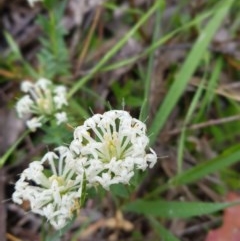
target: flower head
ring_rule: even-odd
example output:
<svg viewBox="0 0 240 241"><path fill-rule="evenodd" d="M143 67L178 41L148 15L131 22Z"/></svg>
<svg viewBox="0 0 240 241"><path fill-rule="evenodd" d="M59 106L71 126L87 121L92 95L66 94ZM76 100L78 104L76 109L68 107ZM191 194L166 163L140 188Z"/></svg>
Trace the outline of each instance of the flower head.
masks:
<svg viewBox="0 0 240 241"><path fill-rule="evenodd" d="M13 194L13 201L19 204L22 204L23 200L28 200L30 203L32 211L35 213L45 216L54 227L55 229L62 229L73 216L74 212L79 209L79 199L81 198L82 190L83 175L78 175L74 169L74 161L71 153L68 148L62 146L57 148L58 154L54 152L49 152L43 157L41 161L35 161L31 163L28 168L24 170L15 186L15 191Z"/></svg>
<svg viewBox="0 0 240 241"><path fill-rule="evenodd" d="M128 112L120 110L112 110L101 114L97 114L85 121L83 125L76 128L74 132L74 139L69 147L76 156L75 159L80 158L79 162L84 168L88 182L91 184L98 183L102 185L106 189L108 189L110 185L117 183L128 183L134 174L135 169L145 170L148 166L151 167L156 163L157 157L153 150L147 155L146 150L149 140L146 134L146 125L142 122L134 118L132 118Z"/></svg>
<svg viewBox="0 0 240 241"><path fill-rule="evenodd" d="M62 111L63 107L68 105L66 96L67 92L66 88L63 86L54 86L50 80L44 78L40 78L36 83L32 83L29 81L24 81L21 85L21 90L26 94L17 102L16 107L17 112L20 118L29 118L30 116L34 117L31 120L27 121L27 126L33 131L42 126L43 122L48 120L51 118L56 118L57 126L67 121L66 113Z"/></svg>

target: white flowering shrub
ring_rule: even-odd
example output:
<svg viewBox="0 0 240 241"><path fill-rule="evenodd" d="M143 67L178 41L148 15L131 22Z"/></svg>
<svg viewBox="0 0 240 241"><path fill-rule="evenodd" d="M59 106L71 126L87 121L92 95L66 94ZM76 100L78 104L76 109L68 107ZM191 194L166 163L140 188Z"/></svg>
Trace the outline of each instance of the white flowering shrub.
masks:
<svg viewBox="0 0 240 241"><path fill-rule="evenodd" d="M22 82L21 87L22 92L27 93L17 102L16 107L17 112L20 118L25 119L27 127L32 131L36 131L36 129L42 127L43 123L51 119L55 119L57 125L67 122L67 114L63 111L64 107L68 105L67 98L67 90L65 86L56 86L49 80L44 78L40 78L35 84L29 81Z"/></svg>
<svg viewBox="0 0 240 241"><path fill-rule="evenodd" d="M15 191L13 194L13 201L21 205L24 199L29 201L32 211L46 217L56 230L64 227L73 216L76 210L80 208L79 201L87 193L82 193L84 180L84 187L101 186L107 191L112 184L129 184L130 180L134 175L137 169L145 171L147 167L153 168L157 160L157 156L154 151L150 149L150 154L146 151L149 140L146 134L146 125L142 122L130 116L128 112L121 110L113 110L100 114L95 114L84 122L83 125L77 127L74 132L74 137L69 148L61 146L57 148L58 154L49 151L40 161L33 161L26 170L24 170L15 186Z"/></svg>

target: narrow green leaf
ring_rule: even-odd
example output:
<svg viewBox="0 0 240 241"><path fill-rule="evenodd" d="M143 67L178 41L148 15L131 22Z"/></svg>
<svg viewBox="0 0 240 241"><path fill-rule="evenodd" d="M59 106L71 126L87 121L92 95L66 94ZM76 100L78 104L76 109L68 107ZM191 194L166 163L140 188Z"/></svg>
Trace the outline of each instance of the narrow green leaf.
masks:
<svg viewBox="0 0 240 241"><path fill-rule="evenodd" d="M162 201L156 200L152 201L138 200L137 201L127 204L124 208L125 211L129 211L145 215L149 215L154 217L173 218L187 218L204 215L216 212L224 209L237 203L221 203L199 202L181 202L173 201L175 202L167 201Z"/></svg>
<svg viewBox="0 0 240 241"><path fill-rule="evenodd" d="M80 205L80 207L83 206L84 203L86 198L87 192L86 188L87 182L86 177L86 173L84 172L82 180L82 183L81 188L82 194L79 201Z"/></svg>
<svg viewBox="0 0 240 241"><path fill-rule="evenodd" d="M189 108L184 121L183 128L181 132L178 148L177 155L177 165L178 173L181 173L182 171L183 158L184 154L185 145L186 131L186 127L190 122L191 119L194 114L194 110L195 110L198 104L203 91L203 87L206 81L205 77L204 76L192 100Z"/></svg>
<svg viewBox="0 0 240 241"><path fill-rule="evenodd" d="M200 35L179 72L176 78L162 104L157 112L149 130L149 132L151 135L151 145L155 142L159 132L163 127L168 117L179 99L184 91L187 84L200 62L209 44L215 33L219 27L222 21L226 15L234 0L223 1L219 8L217 9L215 14L203 30L202 30Z"/></svg>
<svg viewBox="0 0 240 241"><path fill-rule="evenodd" d="M149 220L156 233L158 234L161 239L161 240L166 241L180 241L179 239L174 236L174 235L158 222L155 218L151 217L148 217Z"/></svg>
<svg viewBox="0 0 240 241"><path fill-rule="evenodd" d="M0 159L0 167L2 167L5 163L9 157L21 142L29 133L30 131L28 130L24 132L18 139L8 150Z"/></svg>
<svg viewBox="0 0 240 241"><path fill-rule="evenodd" d="M144 100L140 112L141 114L139 119L143 121L146 120L147 117L149 112L149 98L150 90L152 75L153 70L154 62L155 51L151 51L149 57L148 64L146 72L146 76L144 76ZM153 44L158 40L160 35L161 21L162 13L165 8L165 1L161 0L157 0L159 1L160 9L160 11L156 11L156 17L154 30L152 42Z"/></svg>
<svg viewBox="0 0 240 241"><path fill-rule="evenodd" d="M166 183L154 189L154 191L148 193L148 194L144 197L148 199L155 196L173 186L179 186L184 185L195 182L199 179L204 177L210 174L225 168L238 162L240 159L239 160L240 154L240 145L236 145L228 149L222 153L222 154L215 158L211 160L202 162L202 163L180 174L175 176L172 178Z"/></svg>
<svg viewBox="0 0 240 241"><path fill-rule="evenodd" d="M10 33L6 32L4 32L4 35L11 50L15 55L16 59L18 60L22 60L23 58L19 48L18 45L13 38Z"/></svg>
<svg viewBox="0 0 240 241"><path fill-rule="evenodd" d="M29 74L35 77L38 75L31 65L27 62L25 60L22 55L18 45L13 38L8 32L4 32L4 35L9 46L11 50L14 55L15 60L20 60L28 74Z"/></svg>
<svg viewBox="0 0 240 241"><path fill-rule="evenodd" d="M193 122L197 123L198 121L199 123L200 118L204 117L206 110L209 106L211 102L216 94L214 91L216 89L217 83L219 79L219 76L221 72L223 65L223 63L222 58L218 58L216 62L210 77L205 87L206 91L206 92L202 100L201 101L201 105L199 110L196 116L195 117Z"/></svg>
<svg viewBox="0 0 240 241"><path fill-rule="evenodd" d="M230 148L221 155L209 161L206 161L193 168L188 170L181 174L176 176L170 180L170 184L177 185L182 185L186 184L191 183L211 173L215 172L233 164L239 161L240 159L240 145L237 145L231 148Z"/></svg>

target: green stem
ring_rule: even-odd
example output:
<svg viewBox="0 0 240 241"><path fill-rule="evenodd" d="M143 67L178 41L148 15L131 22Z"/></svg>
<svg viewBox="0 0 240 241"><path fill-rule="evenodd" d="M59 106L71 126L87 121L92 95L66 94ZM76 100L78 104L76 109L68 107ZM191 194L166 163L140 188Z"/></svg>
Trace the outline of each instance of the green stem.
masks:
<svg viewBox="0 0 240 241"><path fill-rule="evenodd" d="M8 150L0 159L0 167L2 167L5 163L9 157L21 142L30 132L30 130L26 130L19 138Z"/></svg>

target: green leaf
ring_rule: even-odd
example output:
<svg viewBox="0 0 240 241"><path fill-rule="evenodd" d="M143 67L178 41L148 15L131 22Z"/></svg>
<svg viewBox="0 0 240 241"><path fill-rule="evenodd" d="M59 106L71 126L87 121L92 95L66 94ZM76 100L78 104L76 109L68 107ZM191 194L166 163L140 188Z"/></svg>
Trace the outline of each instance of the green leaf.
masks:
<svg viewBox="0 0 240 241"><path fill-rule="evenodd" d="M202 162L202 163L172 178L166 183L164 185L160 186L153 191L149 193L144 197L147 198L153 197L173 186L177 186L184 185L195 182L199 179L204 177L209 174L223 169L239 161L240 153L240 145L236 145L228 149L219 156L211 160Z"/></svg>
<svg viewBox="0 0 240 241"><path fill-rule="evenodd" d="M140 113L141 113L140 118L142 121L146 120L149 112L149 98L151 82L154 65L155 53L155 51L151 51L149 56L148 65L146 70L146 74L144 82L144 90L145 88L144 95L144 99ZM159 3L160 9L161 10L156 12L156 18L155 22L154 31L152 39L152 43L155 43L159 38L160 34L161 24L162 12L164 11L165 7L165 1L160 0Z"/></svg>
<svg viewBox="0 0 240 241"><path fill-rule="evenodd" d="M81 188L82 192L80 200L80 208L84 203L86 198L87 192L86 187L87 185L86 174L85 171L83 176Z"/></svg>
<svg viewBox="0 0 240 241"><path fill-rule="evenodd" d="M129 198L130 193L129 192L129 191L125 185L119 184L113 184L115 185L111 185L110 189L111 193L118 197L127 198L125 199Z"/></svg>
<svg viewBox="0 0 240 241"><path fill-rule="evenodd" d="M13 38L8 32L4 32L4 35L11 50L14 53L16 60L22 60L23 58L18 45Z"/></svg>
<svg viewBox="0 0 240 241"><path fill-rule="evenodd" d="M204 29L202 29L201 33L184 63L177 76L162 104L157 112L149 130L149 132L151 135L151 144L155 142L159 132L163 127L168 117L172 111L176 104L179 99L185 90L186 86L194 73L210 43L215 33L219 27L222 21L226 15L234 0L227 0L222 2L222 4L216 9L216 13L208 23Z"/></svg>
<svg viewBox="0 0 240 241"><path fill-rule="evenodd" d="M17 147L22 141L29 133L30 131L28 130L24 132L18 139L8 150L0 159L0 167L2 167L5 163L9 157L15 150Z"/></svg>
<svg viewBox="0 0 240 241"><path fill-rule="evenodd" d="M60 125L58 126L54 120L51 125L52 126L47 126L45 125L41 128L44 130L45 134L43 137L43 143L46 144L53 144L62 145L62 143L69 143L72 139L72 131L69 131L66 127L65 125Z"/></svg>
<svg viewBox="0 0 240 241"><path fill-rule="evenodd" d="M68 50L65 43L65 39L66 31L64 27L61 23L63 17L66 1L60 3L56 3L49 1L48 13L48 17L40 15L38 17L38 23L43 30L44 36L40 38L41 48L37 55L39 62L39 68L40 73L38 74L48 78L52 78L58 76L69 75L69 71L70 67ZM51 3L52 5L58 4L54 7L50 7Z"/></svg>
<svg viewBox="0 0 240 241"><path fill-rule="evenodd" d="M240 145L235 145L237 146L232 147L227 150L221 155L209 161L206 161L193 168L188 170L181 174L176 176L170 180L170 183L174 185L182 185L186 184L191 183L209 174L225 168L239 161L240 153Z"/></svg>
<svg viewBox="0 0 240 241"><path fill-rule="evenodd" d="M214 96L217 94L213 91L216 89L218 80L219 80L219 76L222 70L223 66L223 62L222 58L218 58L212 71L211 75L206 84L204 87L206 90L206 91L202 100L201 101L201 105L199 110L195 117L193 122L197 123L198 121L199 123L200 118L206 116L206 111L214 98Z"/></svg>
<svg viewBox="0 0 240 241"><path fill-rule="evenodd" d="M161 240L168 241L181 241L177 238L169 231L158 222L155 218L151 217L150 217L148 218L151 224L155 231L159 236L159 237L163 239Z"/></svg>
<svg viewBox="0 0 240 241"><path fill-rule="evenodd" d="M203 91L203 87L206 81L206 80L205 76L204 76L197 90L194 95L193 99L192 99L189 107L185 118L184 121L183 128L180 135L178 148L177 155L177 161L178 173L181 173L182 171L183 160L185 147L186 131L186 127L190 122L191 118L194 116L194 112L197 108L199 101ZM208 61L207 62L208 64Z"/></svg>
<svg viewBox="0 0 240 241"><path fill-rule="evenodd" d="M173 201L175 202L167 201L162 201L158 200L150 201L142 200L138 200L128 204L124 206L124 210L134 212L139 214L148 215L155 217L170 218L187 218L204 215L216 212L224 209L237 203L221 203L199 202L181 202Z"/></svg>
<svg viewBox="0 0 240 241"><path fill-rule="evenodd" d="M25 60L22 55L18 45L14 39L8 32L4 32L4 35L13 55L13 60L19 60L23 65L27 73L33 76L37 76L37 74L36 72L31 65L27 62Z"/></svg>

